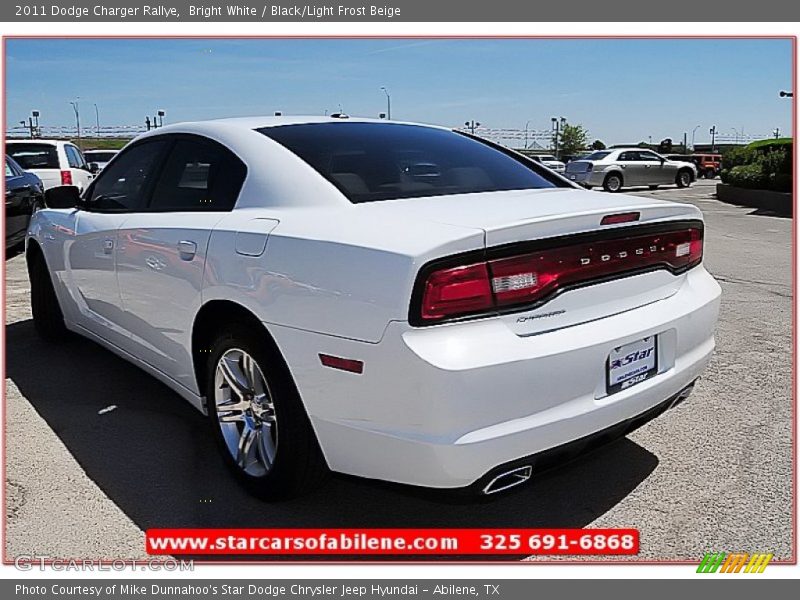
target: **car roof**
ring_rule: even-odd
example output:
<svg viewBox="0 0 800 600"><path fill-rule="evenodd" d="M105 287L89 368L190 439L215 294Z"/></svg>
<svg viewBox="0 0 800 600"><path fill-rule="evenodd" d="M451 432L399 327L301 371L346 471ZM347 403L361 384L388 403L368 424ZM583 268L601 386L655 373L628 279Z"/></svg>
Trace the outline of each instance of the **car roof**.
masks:
<svg viewBox="0 0 800 600"><path fill-rule="evenodd" d="M74 145L71 141L67 140L39 139L8 139L5 144L39 144L52 145L56 146L59 144L69 144Z"/></svg>

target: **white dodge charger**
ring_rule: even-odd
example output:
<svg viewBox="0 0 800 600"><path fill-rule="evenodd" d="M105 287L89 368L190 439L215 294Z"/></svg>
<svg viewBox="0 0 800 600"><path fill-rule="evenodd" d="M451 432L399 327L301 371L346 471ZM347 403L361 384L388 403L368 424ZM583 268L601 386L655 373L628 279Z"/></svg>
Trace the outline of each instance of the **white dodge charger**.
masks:
<svg viewBox="0 0 800 600"><path fill-rule="evenodd" d="M173 125L143 134L116 156L81 196L71 187L55 188L30 225L26 248L36 329L45 339L60 340L75 332L94 340L155 376L207 415L226 462L247 488L265 498L287 497L312 487L328 470L401 483L491 493L520 484L550 461L630 430L686 398L712 354L721 288L703 267L703 219L696 206L585 191L545 167L487 141L438 127L334 117L241 118Z"/></svg>

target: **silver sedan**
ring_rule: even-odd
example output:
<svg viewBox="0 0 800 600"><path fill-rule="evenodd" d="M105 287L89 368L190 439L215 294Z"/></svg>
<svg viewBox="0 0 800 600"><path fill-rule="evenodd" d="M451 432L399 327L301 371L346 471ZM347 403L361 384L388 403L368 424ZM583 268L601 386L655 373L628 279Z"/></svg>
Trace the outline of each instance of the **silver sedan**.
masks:
<svg viewBox="0 0 800 600"><path fill-rule="evenodd" d="M589 188L602 186L607 192L618 192L624 187L647 186L654 190L661 185L675 184L679 187L687 187L696 180L697 173L694 163L670 160L650 150L639 148L619 148L595 152L578 160L567 163L565 176L572 181Z"/></svg>

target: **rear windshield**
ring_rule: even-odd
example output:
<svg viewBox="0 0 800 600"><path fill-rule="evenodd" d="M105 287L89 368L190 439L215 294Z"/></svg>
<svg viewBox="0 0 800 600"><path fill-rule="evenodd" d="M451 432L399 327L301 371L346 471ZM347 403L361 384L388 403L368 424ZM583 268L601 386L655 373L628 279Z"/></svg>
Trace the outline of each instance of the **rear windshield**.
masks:
<svg viewBox="0 0 800 600"><path fill-rule="evenodd" d="M7 143L6 148L6 152L24 169L50 168L59 169L59 163L56 146L46 144L33 144Z"/></svg>
<svg viewBox="0 0 800 600"><path fill-rule="evenodd" d="M578 160L595 160L593 161L601 160L605 158L612 153L609 151L598 151L581 158Z"/></svg>
<svg viewBox="0 0 800 600"><path fill-rule="evenodd" d="M97 151L85 151L84 154L85 157L88 162L109 162L116 154L115 152Z"/></svg>
<svg viewBox="0 0 800 600"><path fill-rule="evenodd" d="M413 125L382 123L315 123L262 128L257 131L283 145L308 163L335 186L353 203L407 198L508 190L552 188L557 185L520 161L488 145L452 131Z"/></svg>

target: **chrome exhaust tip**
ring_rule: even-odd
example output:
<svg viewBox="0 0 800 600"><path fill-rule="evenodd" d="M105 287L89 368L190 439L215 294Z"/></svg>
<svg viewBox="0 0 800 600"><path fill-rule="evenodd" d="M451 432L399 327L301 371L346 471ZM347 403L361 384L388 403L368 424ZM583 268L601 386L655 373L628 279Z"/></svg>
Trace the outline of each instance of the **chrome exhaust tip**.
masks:
<svg viewBox="0 0 800 600"><path fill-rule="evenodd" d="M687 386L680 391L675 397L675 398L669 407L670 409L674 408L683 402L689 397L692 392L694 388L695 383L693 382Z"/></svg>
<svg viewBox="0 0 800 600"><path fill-rule="evenodd" d="M532 476L532 466L526 465L501 473L489 481L482 491L483 495L489 495L504 491L519 485L527 481Z"/></svg>

